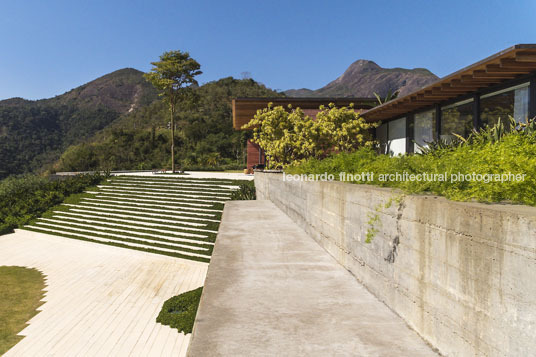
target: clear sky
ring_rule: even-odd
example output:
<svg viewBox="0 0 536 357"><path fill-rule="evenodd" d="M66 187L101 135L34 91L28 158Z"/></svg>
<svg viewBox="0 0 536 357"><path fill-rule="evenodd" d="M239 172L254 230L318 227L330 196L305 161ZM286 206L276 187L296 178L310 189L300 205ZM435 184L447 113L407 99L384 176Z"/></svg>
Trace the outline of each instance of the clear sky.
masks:
<svg viewBox="0 0 536 357"><path fill-rule="evenodd" d="M52 97L120 68L131 67L144 71L150 70L150 63L166 50L178 49L188 51L202 66L203 74L199 79L201 83L229 76L239 77L242 72L250 72L253 78L274 89L306 88L317 89L337 77L356 59L371 59L383 67L426 67L439 76L443 76L517 43L536 43L536 1L527 0L441 1L437 0L413 1L264 0L210 1L200 0L182 1L146 0L1 0L0 5L0 99L18 96L31 99Z"/></svg>

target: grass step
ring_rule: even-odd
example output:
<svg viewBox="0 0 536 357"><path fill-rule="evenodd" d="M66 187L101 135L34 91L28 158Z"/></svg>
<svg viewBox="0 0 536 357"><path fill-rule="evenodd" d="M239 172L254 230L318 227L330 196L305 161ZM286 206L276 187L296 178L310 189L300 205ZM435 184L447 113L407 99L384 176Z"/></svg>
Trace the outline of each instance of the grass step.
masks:
<svg viewBox="0 0 536 357"><path fill-rule="evenodd" d="M209 221L201 219L198 219L199 221L192 220L191 217L185 217L182 220L178 219L173 220L160 218L128 214L108 212L97 212L93 210L80 210L73 208L67 211L57 210L52 212L55 214L59 214L90 218L99 217L105 218L108 220L116 220L121 221L124 219L135 220L135 222L140 222L159 225L160 224L174 224L172 223L192 225L203 227L207 227L209 223L217 223L217 221Z"/></svg>
<svg viewBox="0 0 536 357"><path fill-rule="evenodd" d="M125 199L118 198L108 197L110 198L102 197L95 198L83 198L82 201L86 201L106 203L108 204L113 203L117 206L124 204L139 206L146 206L160 208L158 207L167 208L178 208L180 209L182 205L186 205L193 208L197 208L204 211L209 211L220 212L223 210L212 209L213 205L208 204L190 203L192 202L184 203L180 203L180 205L167 203L165 204L154 204L158 202L149 200L139 201L141 200ZM152 203L147 203L147 201L150 202Z"/></svg>
<svg viewBox="0 0 536 357"><path fill-rule="evenodd" d="M232 194L236 190L226 190L214 191L199 189L194 190L183 188L172 188L149 186L125 186L114 184L110 184L106 185L101 185L95 186L101 189L127 190L136 190L148 192L161 192L178 194L182 193L187 194L196 194L196 195L201 193L209 195L220 195L227 196Z"/></svg>
<svg viewBox="0 0 536 357"><path fill-rule="evenodd" d="M111 217L107 215L83 214L72 213L68 211L66 212L58 211L54 211L53 217L64 218L68 218L86 220L99 220L115 222L130 223L143 226L174 229L178 227L185 226L200 228L206 228L208 223L194 223L186 221L175 221L161 222L153 220L149 221L141 219L134 220L125 218L115 217Z"/></svg>
<svg viewBox="0 0 536 357"><path fill-rule="evenodd" d="M87 193L96 194L123 195L121 196L137 196L155 199L170 199L178 201L190 201L194 199L197 201L216 202L223 202L229 200L230 198L219 196L196 195L184 194L176 194L161 192L154 192L131 190L102 189L98 191L87 191Z"/></svg>
<svg viewBox="0 0 536 357"><path fill-rule="evenodd" d="M207 263L210 262L210 258L206 256L189 252L164 249L159 249L143 245L139 245L131 243L109 239L90 236L78 233L67 233L51 229L42 228L31 226L27 226L22 229L41 233L57 235L68 238L109 245L125 248L138 250L146 252L153 253L175 257L203 262Z"/></svg>
<svg viewBox="0 0 536 357"><path fill-rule="evenodd" d="M167 189L172 192L179 191L190 192L194 193L196 192L219 193L231 193L237 189L231 188L214 188L207 186L201 187L193 186L175 185L169 184L165 185L161 184L154 184L132 183L124 183L115 181L108 184L104 184L103 186L108 186L113 185L121 187L139 188L141 189L152 188L156 188Z"/></svg>
<svg viewBox="0 0 536 357"><path fill-rule="evenodd" d="M121 209L111 208L112 207L118 207L115 205L111 205L110 208L99 206L89 203L85 204L65 204L64 206L70 207L74 207L79 209L101 211L124 212L130 214L130 213L135 214L152 216L171 217L169 218L180 217L184 217L181 215L185 215L192 218L205 219L205 217L215 217L218 215L211 213L201 213L184 209L180 210L175 210L147 209L141 209L133 207L128 207L122 206ZM219 220L211 219L207 219L208 220L219 222Z"/></svg>
<svg viewBox="0 0 536 357"><path fill-rule="evenodd" d="M213 245L213 242L199 240L202 238L195 238L173 237L137 232L127 232L120 230L109 230L103 227L99 227L96 229L91 229L95 227L91 227L82 226L71 224L72 225L59 224L43 221L37 221L28 226L39 227L47 227L51 229L55 229L68 232L78 232L89 233L90 235L111 237L129 240L129 239L140 240L146 240L159 241L163 243L183 243L195 247L203 247L210 250Z"/></svg>
<svg viewBox="0 0 536 357"><path fill-rule="evenodd" d="M136 232L159 237L163 235L171 237L185 237L208 238L208 233L215 233L211 231L188 227L177 227L173 229L163 228L150 228L146 226L108 222L105 220L85 220L83 221L79 219L69 218L39 218L38 221L45 221L68 225L71 226L77 225L95 229L102 229L127 233L131 232L136 233ZM122 229L123 228L128 228L128 230ZM123 227L121 228L115 228L117 227Z"/></svg>

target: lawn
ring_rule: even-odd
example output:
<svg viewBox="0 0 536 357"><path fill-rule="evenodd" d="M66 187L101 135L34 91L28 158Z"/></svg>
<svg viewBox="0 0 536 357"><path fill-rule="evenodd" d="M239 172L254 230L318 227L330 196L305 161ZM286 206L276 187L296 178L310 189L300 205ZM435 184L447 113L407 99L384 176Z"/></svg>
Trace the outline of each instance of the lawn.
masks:
<svg viewBox="0 0 536 357"><path fill-rule="evenodd" d="M27 323L37 312L37 308L42 304L41 300L43 297L45 285L43 276L38 270L21 267L0 266L0 356L7 351L24 337L16 335L25 328Z"/></svg>

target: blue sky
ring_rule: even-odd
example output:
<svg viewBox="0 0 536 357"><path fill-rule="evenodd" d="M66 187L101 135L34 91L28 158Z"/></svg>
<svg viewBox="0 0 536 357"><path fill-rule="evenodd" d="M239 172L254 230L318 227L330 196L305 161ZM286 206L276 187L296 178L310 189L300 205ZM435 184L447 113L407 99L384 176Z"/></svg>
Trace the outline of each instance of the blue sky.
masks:
<svg viewBox="0 0 536 357"><path fill-rule="evenodd" d="M370 59L385 67L427 68L438 75L443 76L516 43L536 43L536 2L528 0L510 1L432 1L346 1L328 0L288 1L271 0L209 1L69 0L5 0L0 2L0 99L18 96L33 99L52 97L119 68L131 67L148 72L151 63L165 50L179 49L187 51L202 64L203 75L199 79L202 83L228 76L240 77L241 72L249 71L253 78L274 89L307 88L316 89L336 78L356 59Z"/></svg>

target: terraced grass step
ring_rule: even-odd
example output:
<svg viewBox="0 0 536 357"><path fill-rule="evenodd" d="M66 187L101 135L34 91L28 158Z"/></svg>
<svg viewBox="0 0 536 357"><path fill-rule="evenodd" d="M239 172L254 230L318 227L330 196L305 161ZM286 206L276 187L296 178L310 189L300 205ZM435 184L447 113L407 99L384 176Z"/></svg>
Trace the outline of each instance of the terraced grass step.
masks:
<svg viewBox="0 0 536 357"><path fill-rule="evenodd" d="M63 237L110 245L120 247L144 251L146 252L160 254L180 258L194 260L208 263L211 259L206 255L189 252L185 250L179 250L162 248L145 244L140 244L127 241L115 240L111 238L102 238L93 234L84 234L71 232L67 232L59 230L37 227L33 226L25 226L24 229L37 232L48 234L58 235Z"/></svg>
<svg viewBox="0 0 536 357"><path fill-rule="evenodd" d="M176 202L170 202L166 201L165 203L152 200L143 200L137 199L121 198L109 197L97 195L96 198L86 198L82 199L82 202L88 201L95 202L122 204L141 206L173 208L180 208L184 206L194 207L204 211L214 211L221 212L223 209L216 210L208 208L214 206L207 203L202 203L182 202L184 201Z"/></svg>
<svg viewBox="0 0 536 357"><path fill-rule="evenodd" d="M237 182L232 180L173 178L154 178L114 177L107 182L71 199L67 199L66 203L48 212L25 229L103 244L196 260L204 262L209 262L221 216L224 202L230 198L233 191L238 187Z"/></svg>
<svg viewBox="0 0 536 357"><path fill-rule="evenodd" d="M129 185L100 185L96 187L106 190L123 191L127 190L130 191L138 191L159 193L164 192L167 194L172 194L176 195L178 194L185 195L183 194L195 195L224 196L226 197L232 195L232 190L211 190L199 188L191 188L185 189L181 187L176 188L174 187L157 186L151 185L152 186Z"/></svg>
<svg viewBox="0 0 536 357"><path fill-rule="evenodd" d="M102 190L97 192L93 191L87 191L87 193L93 194L99 197L111 197L119 199L132 198L136 198L149 200L151 202L164 202L175 203L192 202L215 203L223 203L226 199L219 197L215 197L191 196L178 196L170 194L169 195L161 196L165 193L161 193L156 195L149 193L137 191L118 191Z"/></svg>
<svg viewBox="0 0 536 357"><path fill-rule="evenodd" d="M176 217L180 218L187 217L190 219L211 220L209 221L219 222L219 220L207 218L204 217L216 217L216 214L208 213L204 213L194 212L186 210L177 211L173 210L169 211L165 210L155 210L147 209L125 208L124 206L120 209L97 206L87 203L89 204L65 204L65 206L72 207L71 211L85 211L120 212L124 212L129 214L147 216L156 216L169 217L173 218ZM171 214L162 214L162 212L168 212ZM111 207L116 207L118 206L112 205L108 205Z"/></svg>
<svg viewBox="0 0 536 357"><path fill-rule="evenodd" d="M166 218L185 219L191 221L202 221L218 223L221 222L217 219L212 219L204 217L200 217L196 215L192 215L187 213L175 215L168 215L160 213L146 212L142 211L108 208L79 205L68 205L71 207L68 212L92 212L112 216L123 217L144 218L159 221L174 222ZM154 217L164 217L167 219L159 219ZM54 211L57 212L65 212L67 211ZM214 217L215 215L208 215ZM120 212L122 213L115 213Z"/></svg>

